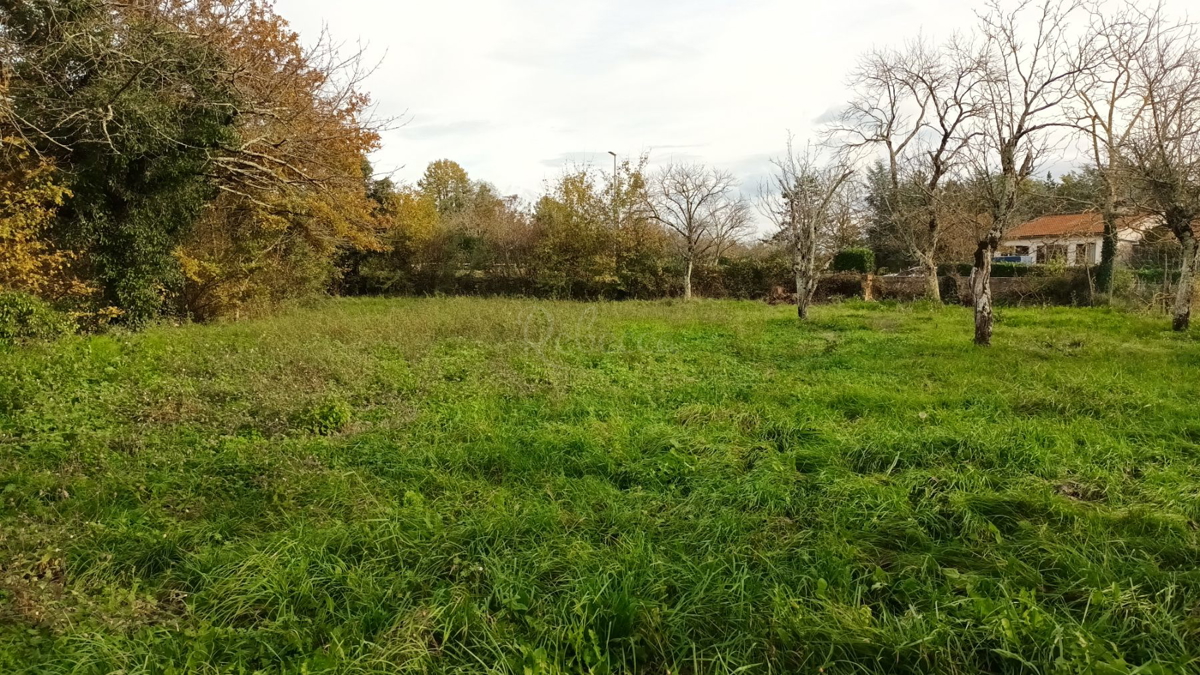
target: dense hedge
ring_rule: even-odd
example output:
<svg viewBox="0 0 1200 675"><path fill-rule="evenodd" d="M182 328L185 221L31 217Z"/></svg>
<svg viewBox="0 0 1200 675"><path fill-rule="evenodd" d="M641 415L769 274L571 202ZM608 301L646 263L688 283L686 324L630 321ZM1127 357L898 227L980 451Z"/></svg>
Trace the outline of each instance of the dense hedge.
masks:
<svg viewBox="0 0 1200 675"><path fill-rule="evenodd" d="M767 258L743 258L722 260L719 265L702 268L694 278L694 291L704 297L740 299L761 299L767 296L774 287L779 286L786 289L795 288L794 276L790 262L781 256Z"/></svg>
<svg viewBox="0 0 1200 675"><path fill-rule="evenodd" d="M593 282L549 283L540 277L537 270L512 269L500 274L471 270L454 271L443 268L420 270L390 284L386 290L372 288L373 294L515 296L585 300L651 299L681 296L682 269L677 263L661 265L648 265L638 268L638 273ZM693 273L693 292L700 298L761 300L781 293L788 298L794 290L795 280L789 260L781 256L762 258L723 259L719 264L697 267ZM1043 267L995 263L993 282L994 301L1000 305L1052 304L1059 305L1080 305L1089 303L1091 295L1086 272L1080 268L1050 273ZM819 302L862 297L865 276L857 272L831 272L824 275L815 296ZM874 299L911 300L925 297L925 280L919 277L872 277ZM969 265L942 265L940 279L943 302L970 304Z"/></svg>
<svg viewBox="0 0 1200 675"><path fill-rule="evenodd" d="M1057 305L1087 306L1092 302L1093 294L1088 271L1081 269L1070 269L1052 274L1043 273L993 277L991 285L994 304L1004 306ZM972 302L970 282L960 275L942 277L942 294L944 302L957 302L969 306Z"/></svg>
<svg viewBox="0 0 1200 675"><path fill-rule="evenodd" d="M1029 275L1042 268L1026 264L1007 262L993 262L991 276L994 278L998 277L1003 278L1020 277Z"/></svg>
<svg viewBox="0 0 1200 675"><path fill-rule="evenodd" d="M337 290L346 295L439 295L517 296L584 300L652 299L681 296L683 269L679 262L664 263L649 259L643 261L625 261L624 273L615 278L562 280L543 274L540 270L520 268L489 272L484 270L458 269L448 266L432 266L417 270L390 271L387 276L360 271L354 286L344 286ZM699 266L693 270L693 289L696 295L709 298L764 299L775 285L790 288L795 284L790 262L778 256L764 258L741 258L723 259L716 265Z"/></svg>
<svg viewBox="0 0 1200 675"><path fill-rule="evenodd" d="M1164 269L1160 267L1148 267L1139 269L1132 270L1133 275L1142 283L1160 285L1166 283L1177 284L1180 274L1178 269Z"/></svg>
<svg viewBox="0 0 1200 675"><path fill-rule="evenodd" d="M832 264L832 269L836 272L848 272L871 273L875 271L875 253L869 248L847 248L835 254Z"/></svg>
<svg viewBox="0 0 1200 675"><path fill-rule="evenodd" d="M854 272L833 272L823 276L817 286L813 299L818 302L832 302L847 299L862 298L866 277L862 274Z"/></svg>

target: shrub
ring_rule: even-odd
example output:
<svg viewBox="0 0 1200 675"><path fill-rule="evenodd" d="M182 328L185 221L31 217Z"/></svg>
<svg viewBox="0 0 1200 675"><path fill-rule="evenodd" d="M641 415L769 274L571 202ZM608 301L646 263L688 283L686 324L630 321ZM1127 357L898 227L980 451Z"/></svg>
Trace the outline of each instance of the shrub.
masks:
<svg viewBox="0 0 1200 675"><path fill-rule="evenodd" d="M307 432L320 435L330 435L340 432L351 422L352 410L347 402L339 400L331 400L320 404L308 410L300 416L301 427Z"/></svg>
<svg viewBox="0 0 1200 675"><path fill-rule="evenodd" d="M877 300L893 300L910 301L926 297L927 292L927 284L924 276L897 276L891 277L879 276L873 278L871 286L873 298Z"/></svg>
<svg viewBox="0 0 1200 675"><path fill-rule="evenodd" d="M18 292L0 292L0 343L24 342L34 340L51 340L73 332L72 323L65 315L55 310L47 303L32 295Z"/></svg>
<svg viewBox="0 0 1200 675"><path fill-rule="evenodd" d="M998 277L1019 277L1028 275L1037 268L1023 263L1001 262L993 262L991 275L993 278Z"/></svg>
<svg viewBox="0 0 1200 675"><path fill-rule="evenodd" d="M970 298L966 297L969 284L966 279L962 279L960 275L943 275L939 277L939 289L941 298L944 303L951 304L955 303L970 304Z"/></svg>
<svg viewBox="0 0 1200 675"><path fill-rule="evenodd" d="M706 269L697 286L698 292L706 297L749 299L760 299L768 295L774 286L790 286L793 281L790 261L780 256L772 256L764 258L738 258L722 259L718 266Z"/></svg>
<svg viewBox="0 0 1200 675"><path fill-rule="evenodd" d="M1161 285L1169 279L1173 283L1177 280L1178 274L1173 270L1168 270L1160 267L1156 268L1149 267L1133 270L1132 273L1139 281L1145 284Z"/></svg>
<svg viewBox="0 0 1200 675"><path fill-rule="evenodd" d="M1094 299L1088 271L1080 269L1069 269L1058 273L1032 273L1015 276L994 278L992 286L993 302L998 305L1016 306L1037 305L1064 305L1083 306L1090 305Z"/></svg>
<svg viewBox="0 0 1200 675"><path fill-rule="evenodd" d="M833 270L841 272L851 272L872 273L875 268L875 258L874 253L871 249L863 248L849 248L838 252L835 256L833 262Z"/></svg>
<svg viewBox="0 0 1200 675"><path fill-rule="evenodd" d="M813 299L817 302L834 302L851 298L863 298L864 279L860 274L843 272L830 274L822 276L818 283Z"/></svg>
<svg viewBox="0 0 1200 675"><path fill-rule="evenodd" d="M1111 290L1113 295L1125 295L1131 293L1135 289L1137 278L1133 271L1123 266L1118 265L1113 269L1112 284Z"/></svg>
<svg viewBox="0 0 1200 675"><path fill-rule="evenodd" d="M635 250L623 258L617 270L618 286L617 298L652 299L669 295L672 289L677 283L677 278L670 267L665 264L661 256L650 250Z"/></svg>

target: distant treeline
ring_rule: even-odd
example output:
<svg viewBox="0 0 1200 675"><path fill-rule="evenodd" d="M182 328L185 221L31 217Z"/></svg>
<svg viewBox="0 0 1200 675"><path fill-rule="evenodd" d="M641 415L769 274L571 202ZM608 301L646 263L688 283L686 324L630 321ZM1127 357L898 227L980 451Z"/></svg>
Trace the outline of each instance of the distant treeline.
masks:
<svg viewBox="0 0 1200 675"><path fill-rule="evenodd" d="M997 219L981 196L1007 182L965 170L939 174L936 192L906 190L928 178L922 153L912 156L917 168L867 162L863 167L820 163L819 150L790 148L752 202L730 173L699 164L670 164L649 170L647 156L629 159L609 171L586 165L566 168L532 204L500 193L451 160L434 161L414 185L376 177L367 159L387 121L371 118L360 53L343 54L324 36L307 48L265 0L163 0L129 3L112 0L17 0L0 4L0 292L48 302L86 326L117 322L135 326L160 317L203 320L258 311L281 301L320 294L514 294L564 298L763 297L779 285L811 297L811 281L832 267L838 251L867 247L871 261L862 271L925 273L929 297L938 299L937 266L992 259ZM1038 215L1079 211L1102 202L1112 191L1111 177L1094 167L1056 179L1023 171L1007 189L1019 197L1002 213L1005 227ZM1154 237L1137 263L1168 279L1183 259L1177 235ZM900 68L913 54L899 54L877 67ZM862 130L863 119L846 118L843 131ZM770 230L756 228L756 209ZM983 278L1007 273L999 266Z"/></svg>
<svg viewBox="0 0 1200 675"><path fill-rule="evenodd" d="M644 205L650 200L644 160L620 164L616 175L587 166L566 169L533 205L499 195L489 183L472 180L462 167L449 159L432 162L416 185L397 185L389 180L377 181L369 192L390 224L383 237L385 250L348 252L340 259L340 274L332 290L347 295L515 295L580 299L647 299L682 296L686 262L681 236L656 221ZM703 297L764 299L777 287L794 288L793 262L786 247L772 237L758 236L747 227L722 246L710 246L708 255L695 257L691 281L695 294ZM883 209L879 166L874 166L863 190L855 193L849 219L821 245L843 255L830 255L829 271L853 270L883 274L909 271L918 265ZM1099 188L1093 173L1085 171L1031 182L1030 217L1069 211ZM972 230L948 222L940 251L949 262L939 265L940 276L971 275ZM1152 267L1179 247L1171 238L1160 238L1154 252L1147 251L1136 264ZM1034 270L1025 266L997 263L991 270L995 277L1022 276ZM1074 302L1070 293L1061 293L1064 302Z"/></svg>

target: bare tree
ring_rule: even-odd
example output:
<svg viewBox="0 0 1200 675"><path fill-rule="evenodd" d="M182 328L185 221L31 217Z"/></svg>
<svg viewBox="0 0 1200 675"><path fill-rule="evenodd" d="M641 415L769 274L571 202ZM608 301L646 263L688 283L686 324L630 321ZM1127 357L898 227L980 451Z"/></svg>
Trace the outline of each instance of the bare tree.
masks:
<svg viewBox="0 0 1200 675"><path fill-rule="evenodd" d="M714 233L718 223L731 207L736 181L731 173L697 164L676 164L672 163L651 176L646 194L646 208L651 217L677 235L685 265L683 284L685 301L692 298L692 278L694 267L716 244Z"/></svg>
<svg viewBox="0 0 1200 675"><path fill-rule="evenodd" d="M759 209L774 222L776 229L775 238L786 246L792 258L799 319L808 319L808 312L821 272L827 267L835 248L830 245L831 237L843 224L840 219L832 216L835 204L854 172L843 161L823 165L817 152L810 145L803 151L796 151L790 139L786 155L773 161L776 168L770 184L760 187Z"/></svg>
<svg viewBox="0 0 1200 675"><path fill-rule="evenodd" d="M861 246L865 239L865 223L867 218L865 192L864 186L858 181L848 179L835 193L829 204L826 218L827 226L822 229L818 237L818 250L824 252L828 252L831 257L838 252L848 248Z"/></svg>
<svg viewBox="0 0 1200 675"><path fill-rule="evenodd" d="M972 282L975 316L975 344L990 346L994 321L990 278L993 258L1006 232L1018 223L1030 178L1052 143L1052 132L1068 125L1062 113L1063 104L1072 91L1081 66L1070 57L1068 38L1069 21L1080 7L1078 0L1024 0L1008 10L1001 0L989 0L986 11L979 15L985 75L973 98L981 113L967 148L984 214L974 258Z"/></svg>
<svg viewBox="0 0 1200 675"><path fill-rule="evenodd" d="M741 198L728 200L723 208L718 209L713 213L712 234L713 243L712 248L713 264L718 264L723 256L734 246L746 238L752 229L753 224L751 208L748 202Z"/></svg>
<svg viewBox="0 0 1200 675"><path fill-rule="evenodd" d="M1134 84L1146 107L1127 143L1129 168L1141 208L1157 215L1178 240L1183 249L1178 286L1173 309L1173 330L1188 330L1195 290L1195 270L1200 258L1197 248L1197 224L1200 219L1200 43L1195 28L1190 25L1167 26L1159 23L1152 28L1148 47L1138 57Z"/></svg>
<svg viewBox="0 0 1200 675"><path fill-rule="evenodd" d="M900 239L924 270L928 298L940 301L937 261L942 224L944 183L961 167L963 151L970 137L970 122L980 114L972 93L981 83L981 62L970 46L954 40L942 48L933 48L922 42L911 43L904 51L874 51L862 59L852 81L857 94L832 131L848 139L847 148L872 146L883 149L887 181L884 207Z"/></svg>
<svg viewBox="0 0 1200 675"><path fill-rule="evenodd" d="M1101 184L1101 191L1094 204L1086 205L1100 212L1104 225L1098 284L1101 293L1111 293L1118 244L1117 237L1120 218L1130 215L1129 183L1125 174L1124 150L1150 104L1137 87L1137 65L1151 45L1151 38L1162 22L1161 5L1144 12L1129 4L1118 10L1094 0L1088 7L1092 22L1081 47L1074 56L1079 73L1072 96L1068 103L1068 113L1083 133Z"/></svg>

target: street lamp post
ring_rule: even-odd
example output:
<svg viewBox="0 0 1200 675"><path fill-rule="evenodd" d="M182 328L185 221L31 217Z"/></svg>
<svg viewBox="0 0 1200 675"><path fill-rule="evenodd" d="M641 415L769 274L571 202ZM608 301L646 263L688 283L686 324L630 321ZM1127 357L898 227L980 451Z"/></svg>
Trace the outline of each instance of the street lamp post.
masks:
<svg viewBox="0 0 1200 675"><path fill-rule="evenodd" d="M612 151L607 151L613 158L612 208L613 212L614 228L618 230L620 226L617 202L617 198L619 186L618 167L618 155Z"/></svg>
<svg viewBox="0 0 1200 675"><path fill-rule="evenodd" d="M618 171L618 156L614 151L607 152L613 157L612 200L612 211L614 231L614 259L618 275L622 265L622 238L620 235L620 223L618 205L619 176Z"/></svg>

